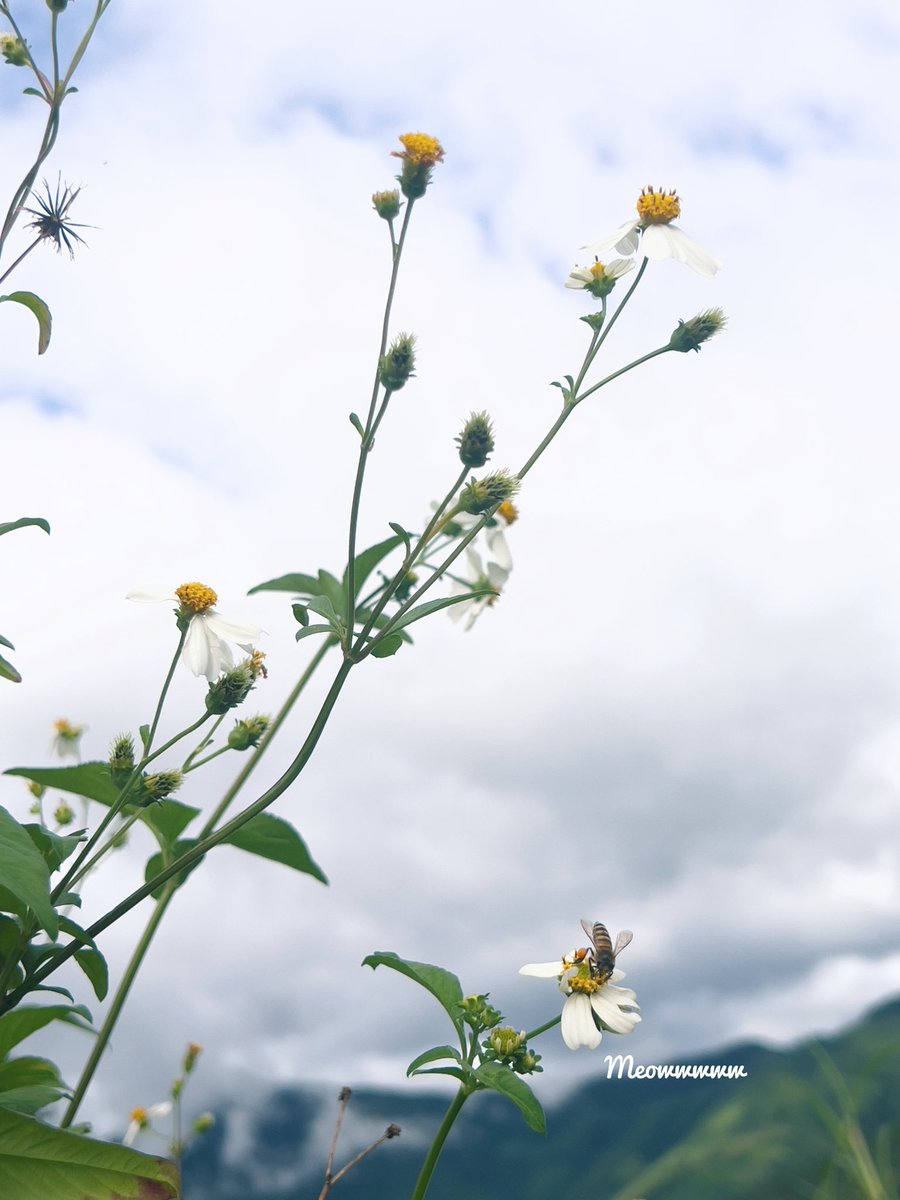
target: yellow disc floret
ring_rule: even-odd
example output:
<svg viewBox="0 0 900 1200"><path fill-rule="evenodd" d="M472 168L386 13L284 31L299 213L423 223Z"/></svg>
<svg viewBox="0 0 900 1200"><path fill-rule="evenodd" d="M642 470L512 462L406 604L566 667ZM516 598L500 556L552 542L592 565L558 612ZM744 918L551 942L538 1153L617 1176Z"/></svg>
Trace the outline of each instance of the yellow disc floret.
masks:
<svg viewBox="0 0 900 1200"><path fill-rule="evenodd" d="M146 1107L137 1107L131 1110L130 1117L131 1121L139 1124L143 1127L148 1123L149 1117Z"/></svg>
<svg viewBox="0 0 900 1200"><path fill-rule="evenodd" d="M206 612L216 604L218 598L216 592L206 585L196 582L191 582L180 586L174 591L183 608L197 614Z"/></svg>
<svg viewBox="0 0 900 1200"><path fill-rule="evenodd" d="M602 985L598 980L588 977L584 977L580 975L576 975L568 978L567 982L569 987L572 992L580 992L588 994L593 994L600 990Z"/></svg>
<svg viewBox="0 0 900 1200"><path fill-rule="evenodd" d="M667 224L679 217L681 211L680 200L674 190L668 192L656 191L651 186L643 189L636 206L641 221L644 225L657 224Z"/></svg>
<svg viewBox="0 0 900 1200"><path fill-rule="evenodd" d="M400 135L399 139L405 148L403 153L399 152L393 152L395 156L405 158L414 164L431 166L443 160L445 152L439 141L435 138L423 133L418 132Z"/></svg>
<svg viewBox="0 0 900 1200"><path fill-rule="evenodd" d="M519 517L519 512L517 506L510 500L506 500L498 508L497 513L508 525L512 525Z"/></svg>

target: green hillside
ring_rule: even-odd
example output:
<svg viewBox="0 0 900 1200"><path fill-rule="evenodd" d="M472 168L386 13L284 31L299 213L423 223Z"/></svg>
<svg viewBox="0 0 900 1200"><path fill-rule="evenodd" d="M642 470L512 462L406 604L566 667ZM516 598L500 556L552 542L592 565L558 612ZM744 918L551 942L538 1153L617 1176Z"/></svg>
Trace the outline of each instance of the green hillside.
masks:
<svg viewBox="0 0 900 1200"><path fill-rule="evenodd" d="M741 1079L602 1079L583 1086L549 1112L547 1138L528 1133L512 1105L494 1094L474 1097L447 1143L428 1200L545 1200L549 1197L609 1200L864 1200L878 1193L862 1190L841 1129L827 1125L841 1115L841 1102L809 1043L784 1052L744 1045L685 1062L744 1065L748 1077ZM185 1170L186 1200L285 1200L318 1195L335 1106L335 1096L297 1089L276 1092L255 1112L223 1107L216 1130L190 1153ZM864 1145L878 1163L881 1180L900 1175L900 1000L879 1009L853 1029L821 1043L849 1089L846 1107L856 1114ZM336 1162L375 1137L392 1121L402 1126L404 1135L382 1147L333 1189L338 1200L402 1200L410 1195L425 1149L446 1105L440 1098L415 1096L412 1085L405 1093L355 1091L346 1122L347 1145ZM896 1181L882 1194L882 1200L896 1200Z"/></svg>

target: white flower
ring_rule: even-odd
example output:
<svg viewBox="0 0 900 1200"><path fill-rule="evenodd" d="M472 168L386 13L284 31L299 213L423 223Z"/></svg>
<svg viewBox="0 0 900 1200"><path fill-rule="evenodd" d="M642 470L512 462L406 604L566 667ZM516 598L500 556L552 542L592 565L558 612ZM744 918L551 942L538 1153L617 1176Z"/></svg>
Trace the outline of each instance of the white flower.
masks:
<svg viewBox="0 0 900 1200"><path fill-rule="evenodd" d="M680 198L673 192L656 191L651 187L643 189L637 203L638 218L622 225L612 233L584 247L588 252L597 255L613 247L621 254L634 254L640 245L644 255L654 261L669 258L682 262L707 278L711 278L723 266L719 260L672 223L681 214Z"/></svg>
<svg viewBox="0 0 900 1200"><path fill-rule="evenodd" d="M604 1029L621 1034L630 1033L641 1019L634 990L615 986L625 975L621 970L615 969L607 980L601 982L593 976L589 956L583 951L572 951L568 956L550 963L527 964L520 969L519 974L542 978L558 978L560 990L567 996L561 1018L561 1033L568 1048L574 1050L583 1045L593 1050L600 1044L602 1035L594 1017L598 1018Z"/></svg>
<svg viewBox="0 0 900 1200"><path fill-rule="evenodd" d="M598 260L589 267L574 267L564 285L571 289L585 289L600 297L607 295L611 292L618 278L634 269L635 263L629 259L616 258L606 265Z"/></svg>
<svg viewBox="0 0 900 1200"><path fill-rule="evenodd" d="M153 1118L168 1115L172 1108L170 1100L149 1106L149 1108L138 1107L132 1110L130 1123L122 1140L124 1145L131 1145L140 1132L150 1127Z"/></svg>
<svg viewBox="0 0 900 1200"><path fill-rule="evenodd" d="M195 676L204 675L211 681L234 666L234 658L229 643L236 644L247 653L251 652L262 631L259 627L239 625L221 616L213 607L217 601L216 593L204 584L188 583L173 590L164 588L136 590L129 593L127 599L138 602L175 601L180 604L180 615L189 622L182 652L182 660Z"/></svg>
<svg viewBox="0 0 900 1200"><path fill-rule="evenodd" d="M489 593L455 604L448 609L451 620L458 621L466 617L465 629L469 631L483 610L495 603L510 573L512 565L511 558L502 530L496 529L491 531L494 536L488 547L499 561L488 561L485 567L479 554L470 546L466 551L469 568L467 574L456 579L451 586L451 595L464 595L475 589L493 589Z"/></svg>

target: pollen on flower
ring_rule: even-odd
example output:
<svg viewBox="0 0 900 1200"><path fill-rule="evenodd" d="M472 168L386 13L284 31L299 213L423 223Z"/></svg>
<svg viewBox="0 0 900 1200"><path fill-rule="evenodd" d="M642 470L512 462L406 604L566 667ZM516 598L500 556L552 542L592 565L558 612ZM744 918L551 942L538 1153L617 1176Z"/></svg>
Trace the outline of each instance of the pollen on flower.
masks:
<svg viewBox="0 0 900 1200"><path fill-rule="evenodd" d="M497 515L501 517L507 525L511 525L519 519L519 512L517 506L510 500L506 500L500 506L497 511Z"/></svg>
<svg viewBox="0 0 900 1200"><path fill-rule="evenodd" d="M195 582L190 582L182 585L175 589L175 594L183 608L197 614L206 612L216 604L218 599L216 592L206 585Z"/></svg>
<svg viewBox="0 0 900 1200"><path fill-rule="evenodd" d="M435 138L420 132L400 135L399 139L404 147L404 152L392 152L392 156L404 158L416 165L425 165L430 166L443 161L445 151L440 142Z"/></svg>
<svg viewBox="0 0 900 1200"><path fill-rule="evenodd" d="M580 992L592 994L600 990L602 984L597 980L579 975L571 976L567 981L568 986L572 992Z"/></svg>
<svg viewBox="0 0 900 1200"><path fill-rule="evenodd" d="M642 189L636 207L641 221L644 225L661 224L668 224L678 218L681 212L680 200L674 190L667 192L654 190L652 186Z"/></svg>
<svg viewBox="0 0 900 1200"><path fill-rule="evenodd" d="M265 680L268 676L268 671L264 664L266 656L264 652L258 650L254 650L247 660L247 665L255 679L261 675Z"/></svg>
<svg viewBox="0 0 900 1200"><path fill-rule="evenodd" d="M130 1120L143 1126L148 1122L149 1118L147 1109L143 1107L136 1107L130 1111Z"/></svg>

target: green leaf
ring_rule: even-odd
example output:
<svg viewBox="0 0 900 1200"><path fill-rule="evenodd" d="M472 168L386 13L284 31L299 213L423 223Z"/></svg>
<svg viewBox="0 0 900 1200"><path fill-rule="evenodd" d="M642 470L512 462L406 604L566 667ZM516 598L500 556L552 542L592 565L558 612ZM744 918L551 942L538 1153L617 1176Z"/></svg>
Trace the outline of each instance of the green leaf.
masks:
<svg viewBox="0 0 900 1200"><path fill-rule="evenodd" d="M546 1120L542 1107L529 1086L516 1073L497 1062L482 1062L475 1070L475 1075L484 1087L497 1092L511 1100L519 1109L529 1127L536 1132L546 1134Z"/></svg>
<svg viewBox="0 0 900 1200"><path fill-rule="evenodd" d="M411 542L410 535L400 524L393 522L389 522L389 526L398 536L404 543L407 555L411 553Z"/></svg>
<svg viewBox="0 0 900 1200"><path fill-rule="evenodd" d="M410 978L431 993L446 1010L456 1028L461 1030L462 1022L459 1010L463 997L461 986L457 977L443 968L410 960L404 960L393 952L377 952L364 958L362 965L369 965L374 969L381 965L388 967Z"/></svg>
<svg viewBox="0 0 900 1200"><path fill-rule="evenodd" d="M223 842L253 854L283 864L303 873L307 873L327 885L328 879L310 855L304 840L290 823L267 812L257 814Z"/></svg>
<svg viewBox="0 0 900 1200"><path fill-rule="evenodd" d="M24 915L24 908L31 909L40 925L53 938L57 933L57 917L50 900L49 873L47 865L26 831L4 808L0 807L0 876L3 880L3 891L7 892L22 905L23 911L13 908L20 915Z"/></svg>
<svg viewBox="0 0 900 1200"><path fill-rule="evenodd" d="M38 320L39 328L39 336L38 353L43 354L49 345L52 321L51 313L45 302L33 293L25 291L18 291L5 296L0 296L0 303L7 301L19 303L30 309Z"/></svg>
<svg viewBox="0 0 900 1200"><path fill-rule="evenodd" d="M12 1048L45 1026L57 1020L85 1028L83 1021L91 1022L91 1014L84 1006L62 1005L21 1005L15 1009L0 1016L0 1060L5 1059Z"/></svg>
<svg viewBox="0 0 900 1200"><path fill-rule="evenodd" d="M349 414L349 420L358 433L361 439L364 437L364 430L360 418L354 411Z"/></svg>
<svg viewBox="0 0 900 1200"><path fill-rule="evenodd" d="M23 827L29 835L35 847L42 856L51 873L57 871L64 860L71 855L79 844L86 839L84 831L79 831L70 835L60 835L49 830L44 826L34 823L29 823Z"/></svg>
<svg viewBox="0 0 900 1200"><path fill-rule="evenodd" d="M298 603L292 604L292 611L295 618L300 625L306 627L309 623L309 613L308 606Z"/></svg>
<svg viewBox="0 0 900 1200"><path fill-rule="evenodd" d="M38 98L45 99L43 93L37 89L29 86L23 89L23 94L37 96Z"/></svg>
<svg viewBox="0 0 900 1200"><path fill-rule="evenodd" d="M0 677L1 677L13 682L21 682L22 678L20 674L7 659L0 655ZM2 639L5 644L10 645L6 641L6 639Z"/></svg>
<svg viewBox="0 0 900 1200"><path fill-rule="evenodd" d="M55 1065L48 1060L31 1055L0 1063L0 1119L12 1112L30 1115L70 1094ZM3 1182L3 1155L5 1148L3 1144L2 1121L0 1121L0 1189ZM7 1200L8 1193L4 1188L0 1193Z"/></svg>
<svg viewBox="0 0 900 1200"><path fill-rule="evenodd" d="M486 596L496 595L496 590L488 588L483 589L474 589L462 595L449 596L426 602L409 610L396 620L391 629L391 634L405 627L414 622L452 605Z"/></svg>
<svg viewBox="0 0 900 1200"><path fill-rule="evenodd" d="M314 576L298 573L292 573L257 585L250 589L248 595L264 591L273 591L288 592L301 595L313 595L318 594L319 582Z"/></svg>
<svg viewBox="0 0 900 1200"><path fill-rule="evenodd" d="M382 640L376 643L371 652L372 656L376 658L384 658L392 656L398 651L403 644L404 640L404 636L400 633L393 632Z"/></svg>
<svg viewBox="0 0 900 1200"><path fill-rule="evenodd" d="M97 761L56 768L12 768L6 771L7 775L24 777L45 786L89 798L109 806L117 800L119 791L112 780L106 763Z"/></svg>
<svg viewBox="0 0 900 1200"><path fill-rule="evenodd" d="M104 957L84 929L68 917L60 916L60 929L82 943L82 947L74 955L76 961L87 977L98 999L102 1001L108 992L108 967Z"/></svg>
<svg viewBox="0 0 900 1200"><path fill-rule="evenodd" d="M168 862L162 853L153 854L145 865L145 883L149 883L154 878L176 859L194 847L199 839L186 839L177 841L169 848L169 857ZM197 868L203 860L202 857L195 862L153 890L151 894L154 899L158 899L162 893L163 889L171 886L180 887L186 880L191 872Z"/></svg>
<svg viewBox="0 0 900 1200"><path fill-rule="evenodd" d="M179 1193L178 1172L174 1163L140 1153L122 1145L104 1142L50 1126L34 1119L0 1111L0 1195L5 1200L156 1200L177 1200Z"/></svg>
<svg viewBox="0 0 900 1200"><path fill-rule="evenodd" d="M11 649L15 649L14 644L0 634L0 644Z"/></svg>
<svg viewBox="0 0 900 1200"><path fill-rule="evenodd" d="M0 522L0 536L17 529L32 526L37 526L41 528L48 534L50 534L50 526L46 519L26 517L12 522Z"/></svg>
<svg viewBox="0 0 900 1200"><path fill-rule="evenodd" d="M330 597L326 595L321 595L310 598L307 607L313 612L325 618L333 627L337 627L341 624L339 615Z"/></svg>
<svg viewBox="0 0 900 1200"><path fill-rule="evenodd" d="M354 600L358 597L363 586L375 567L404 540L399 533L363 551L354 558ZM349 580L349 571L345 569L341 594L346 596Z"/></svg>
<svg viewBox="0 0 900 1200"><path fill-rule="evenodd" d="M159 839L163 846L172 846L201 810L178 801L168 799L160 803L143 809L140 817Z"/></svg>
<svg viewBox="0 0 900 1200"><path fill-rule="evenodd" d="M317 624L309 625L297 631L295 635L295 640L298 641L310 636L316 635L322 633L327 633L334 636L334 631L332 625L318 623Z"/></svg>
<svg viewBox="0 0 900 1200"><path fill-rule="evenodd" d="M410 1062L406 1070L407 1077L417 1073L421 1067L430 1062L451 1059L460 1062L460 1052L449 1045L435 1047L422 1053Z"/></svg>

